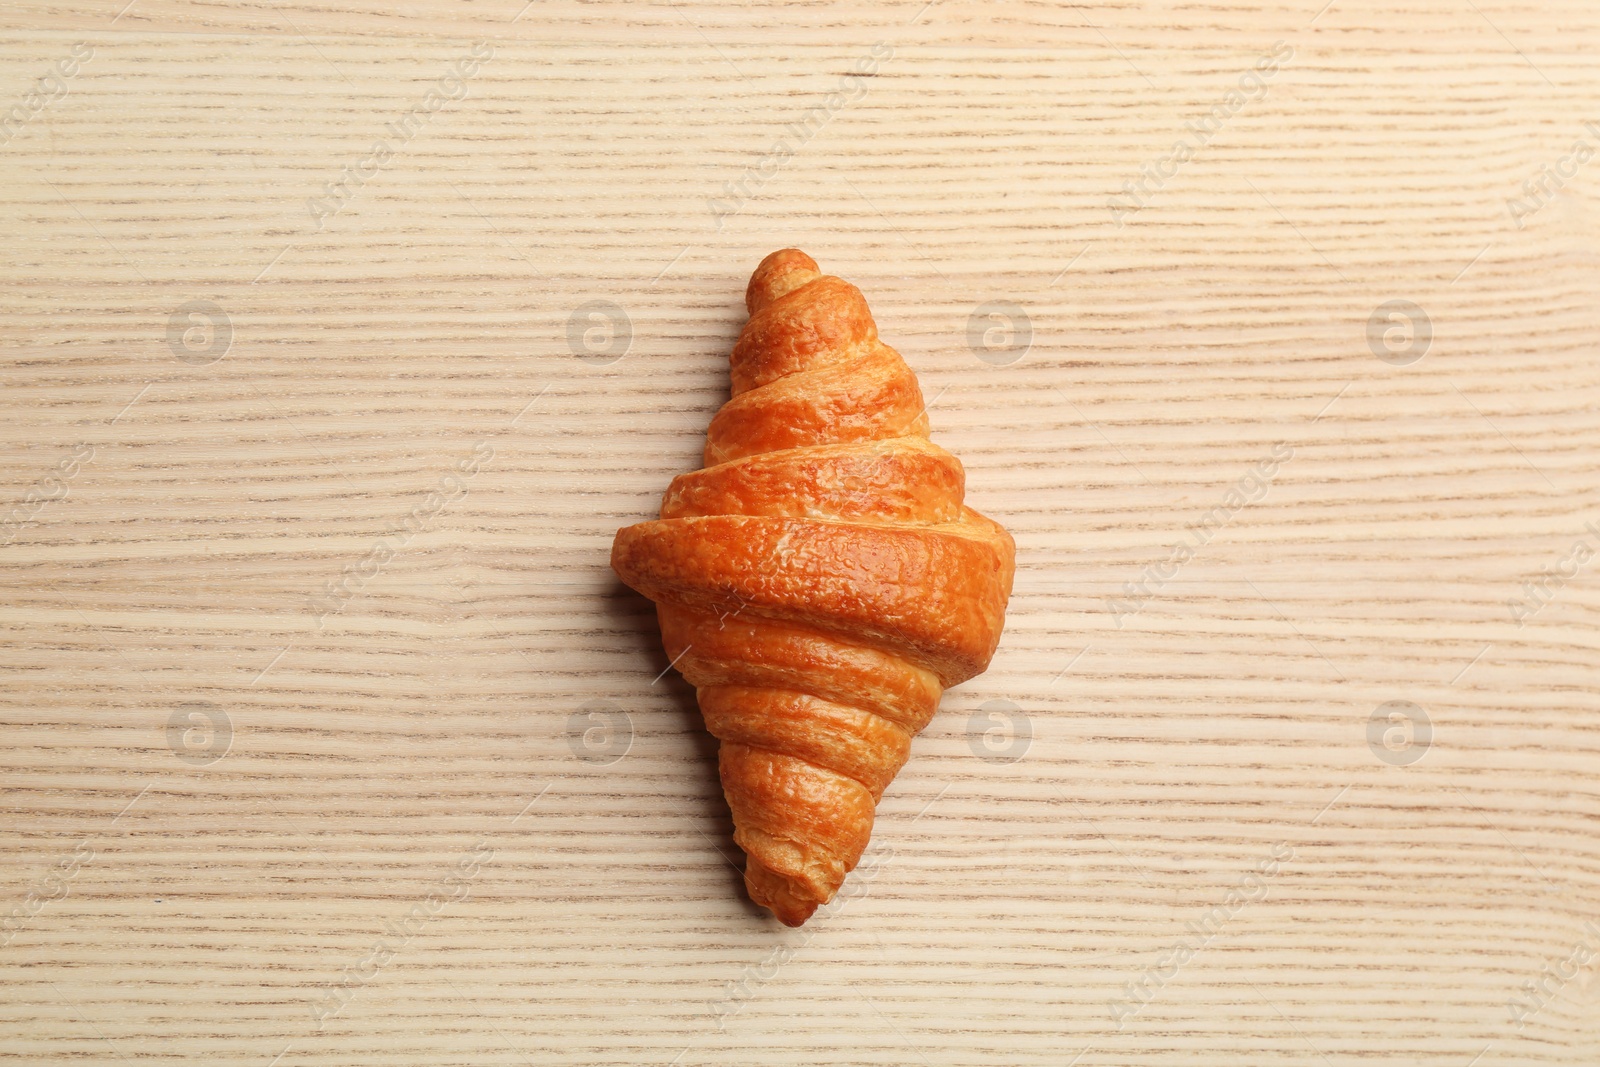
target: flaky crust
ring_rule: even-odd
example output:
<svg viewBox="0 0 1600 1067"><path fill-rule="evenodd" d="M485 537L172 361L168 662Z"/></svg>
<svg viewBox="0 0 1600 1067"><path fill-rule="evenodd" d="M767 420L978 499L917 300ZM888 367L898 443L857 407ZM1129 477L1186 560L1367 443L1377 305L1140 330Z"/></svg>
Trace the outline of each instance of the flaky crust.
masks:
<svg viewBox="0 0 1600 1067"><path fill-rule="evenodd" d="M864 297L852 284L821 273L810 256L790 248L769 255L755 270L745 296L750 318L730 356L732 397L711 421L702 469L676 478L665 494L659 519L621 529L614 543L611 564L623 581L656 602L666 653L697 692L708 730L720 740L721 780L735 821L735 840L747 853L746 884L752 898L797 927L836 892L868 844L877 800L908 757L911 737L931 720L943 691L985 670L998 644L1014 569L1014 542L1001 526L963 505L965 475L957 458L927 440L928 421L916 377L897 352L881 342Z"/></svg>

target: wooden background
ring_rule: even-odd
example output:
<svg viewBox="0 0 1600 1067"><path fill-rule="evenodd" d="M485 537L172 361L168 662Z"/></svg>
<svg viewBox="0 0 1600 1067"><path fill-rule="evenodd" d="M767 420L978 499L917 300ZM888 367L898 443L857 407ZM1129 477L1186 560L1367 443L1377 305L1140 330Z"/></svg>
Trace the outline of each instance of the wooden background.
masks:
<svg viewBox="0 0 1600 1067"><path fill-rule="evenodd" d="M1599 161L1571 156L1600 134L1600 9L1585 0L1456 0L1059 4L973 0L765 3L16 0L0 9L0 106L21 108L0 151L3 372L0 699L0 1061L30 1064L1257 1064L1592 1065L1600 1061L1600 554ZM613 530L651 514L669 477L696 464L754 263L792 244L859 285L923 382L937 439L966 461L971 503L1009 525L1020 551L1008 629L990 672L951 693L881 806L872 869L840 907L788 932L744 899L710 739L660 650L652 613L606 567ZM477 42L493 57L320 227L308 207ZM720 228L709 204L881 41L894 55ZM1121 226L1107 200L1157 161L1279 41L1293 57ZM1232 517L1174 574L1172 550L1219 505ZM80 45L93 51L35 115L28 94ZM1113 601L1150 569L1149 597L1119 620ZM592 300L624 309L621 329L573 315ZM1370 319L1388 301L1411 301L1411 323ZM1009 324L974 312L996 300L1020 309ZM1395 700L1428 728L1386 720Z"/></svg>

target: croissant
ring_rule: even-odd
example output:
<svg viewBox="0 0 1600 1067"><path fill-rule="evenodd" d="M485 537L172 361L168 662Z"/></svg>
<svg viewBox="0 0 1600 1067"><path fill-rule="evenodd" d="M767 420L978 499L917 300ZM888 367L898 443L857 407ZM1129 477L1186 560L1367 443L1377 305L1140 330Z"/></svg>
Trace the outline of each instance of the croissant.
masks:
<svg viewBox="0 0 1600 1067"><path fill-rule="evenodd" d="M799 926L835 894L868 845L876 804L909 755L911 738L932 719L943 691L984 671L997 647L1014 572L1014 542L1001 526L964 505L964 471L956 457L928 440L928 419L915 375L895 350L881 342L863 294L794 248L767 255L751 277L745 297L750 317L730 355L732 396L710 422L702 469L676 478L666 491L658 520L625 527L615 537L611 563L621 580L656 603L663 643L671 663L695 688L707 729L720 740L720 777L746 861L745 882L751 898L789 926Z"/></svg>

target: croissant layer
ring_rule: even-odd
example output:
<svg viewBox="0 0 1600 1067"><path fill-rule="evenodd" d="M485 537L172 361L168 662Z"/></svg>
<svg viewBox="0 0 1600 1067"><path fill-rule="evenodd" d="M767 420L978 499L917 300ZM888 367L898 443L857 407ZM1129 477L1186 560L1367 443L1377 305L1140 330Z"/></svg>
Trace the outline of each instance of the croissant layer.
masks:
<svg viewBox="0 0 1600 1067"><path fill-rule="evenodd" d="M658 613L665 651L680 673L698 690L713 686L738 686L804 692L823 699L868 709L914 734L926 726L936 712L942 689L936 675L887 652L842 640L807 627L762 618L751 613L704 614L675 604L660 603Z"/></svg>
<svg viewBox="0 0 1600 1067"><path fill-rule="evenodd" d="M613 549L613 566L624 582L649 598L722 611L736 610L805 624L881 647L935 672L947 688L982 672L991 658L999 638L1010 581L993 525L976 520L923 528L717 514L644 523L620 531Z"/></svg>
<svg viewBox="0 0 1600 1067"><path fill-rule="evenodd" d="M910 525L928 525L955 522L961 518L965 473L956 457L923 438L908 436L884 440L825 445L757 454L679 476L669 485L659 516L663 519L725 514L852 520Z"/></svg>
<svg viewBox="0 0 1600 1067"><path fill-rule="evenodd" d="M881 341L863 293L849 282L822 274L806 253L786 248L762 260L745 291L750 318L730 356L732 395L708 427L703 469L673 479L657 519L621 529L613 545L612 566L625 583L656 602L663 643L671 662L696 689L707 729L720 740L720 776L746 862L745 879L751 898L788 925L799 925L833 897L868 845L877 802L909 757L912 737L932 719L943 691L986 670L999 642L1014 570L1014 543L1003 527L964 505L965 474L957 458L927 440L928 420L917 378L897 351Z"/></svg>

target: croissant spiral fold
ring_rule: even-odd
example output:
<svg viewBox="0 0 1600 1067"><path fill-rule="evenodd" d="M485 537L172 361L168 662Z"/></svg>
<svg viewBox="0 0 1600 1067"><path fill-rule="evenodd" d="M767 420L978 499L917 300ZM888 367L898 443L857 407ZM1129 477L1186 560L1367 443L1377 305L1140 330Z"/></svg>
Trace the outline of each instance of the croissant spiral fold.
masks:
<svg viewBox="0 0 1600 1067"><path fill-rule="evenodd" d="M665 652L696 691L707 729L720 740L720 776L746 862L748 893L787 925L798 926L832 898L867 846L877 801L909 756L911 738L931 720L943 691L986 670L999 640L1014 570L1014 541L997 523L964 506L964 472L957 458L928 440L928 419L916 377L897 351L880 341L864 296L852 284L821 273L810 256L790 248L765 257L746 289L749 320L730 356L732 397L710 422L702 469L675 478L664 496L659 519L621 529L614 542L611 565L625 583L656 602Z"/></svg>

